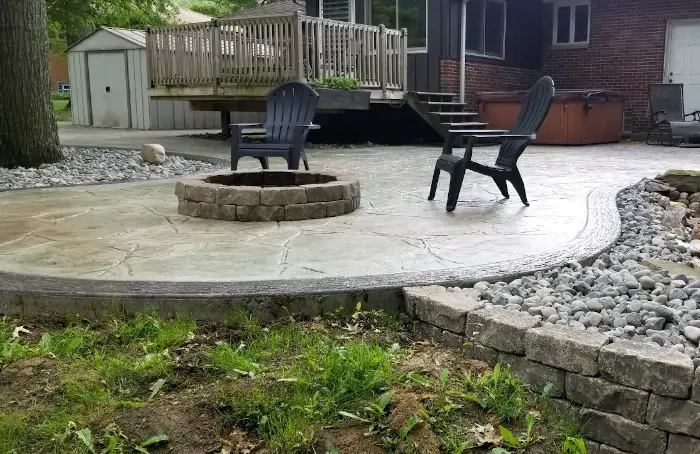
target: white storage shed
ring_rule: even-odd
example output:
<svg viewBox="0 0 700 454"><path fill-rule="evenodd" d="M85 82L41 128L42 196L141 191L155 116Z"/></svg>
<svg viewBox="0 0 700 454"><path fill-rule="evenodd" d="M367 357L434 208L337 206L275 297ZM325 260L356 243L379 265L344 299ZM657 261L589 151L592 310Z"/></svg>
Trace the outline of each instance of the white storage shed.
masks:
<svg viewBox="0 0 700 454"><path fill-rule="evenodd" d="M102 27L68 48L68 63L71 88L71 101L73 124L87 126L144 129L219 129L221 121L220 112L192 111L188 101L164 98L151 98L148 93L149 85L147 71L146 42L145 31ZM264 122L264 113L232 112L231 122Z"/></svg>

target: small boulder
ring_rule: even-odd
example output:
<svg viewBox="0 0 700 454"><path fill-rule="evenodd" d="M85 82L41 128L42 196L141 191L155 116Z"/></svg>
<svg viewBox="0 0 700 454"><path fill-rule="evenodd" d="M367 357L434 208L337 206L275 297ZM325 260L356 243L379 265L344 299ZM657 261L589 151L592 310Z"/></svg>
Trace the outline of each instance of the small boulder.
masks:
<svg viewBox="0 0 700 454"><path fill-rule="evenodd" d="M700 223L696 223L693 228L692 233L692 239L695 240L700 240Z"/></svg>
<svg viewBox="0 0 700 454"><path fill-rule="evenodd" d="M700 171L692 170L669 170L663 175L663 180L669 185L675 188L679 191L691 193L700 192Z"/></svg>
<svg viewBox="0 0 700 454"><path fill-rule="evenodd" d="M671 191L673 188L666 184L658 181L651 180L646 183L645 188L646 192L662 192L666 193Z"/></svg>
<svg viewBox="0 0 700 454"><path fill-rule="evenodd" d="M146 162L152 164L160 165L165 163L166 159L166 154L165 150L163 146L158 144L144 144L141 149L141 156L145 163Z"/></svg>

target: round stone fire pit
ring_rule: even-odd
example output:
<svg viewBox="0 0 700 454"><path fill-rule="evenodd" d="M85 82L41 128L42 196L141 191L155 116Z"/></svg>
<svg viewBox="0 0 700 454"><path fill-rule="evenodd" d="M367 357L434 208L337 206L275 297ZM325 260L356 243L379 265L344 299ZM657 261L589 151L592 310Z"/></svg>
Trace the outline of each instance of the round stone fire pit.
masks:
<svg viewBox="0 0 700 454"><path fill-rule="evenodd" d="M286 170L278 171L263 170L255 172L245 171L195 175L176 183L175 192L178 198L178 213L189 216L230 221L254 222L273 221L294 221L338 216L352 212L360 206L360 185L358 180L346 179L325 173Z"/></svg>

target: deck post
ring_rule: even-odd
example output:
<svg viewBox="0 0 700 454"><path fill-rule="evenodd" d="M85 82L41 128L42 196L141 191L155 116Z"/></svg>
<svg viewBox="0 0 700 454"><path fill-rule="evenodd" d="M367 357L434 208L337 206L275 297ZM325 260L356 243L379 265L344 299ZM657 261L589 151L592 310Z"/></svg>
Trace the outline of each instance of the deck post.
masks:
<svg viewBox="0 0 700 454"><path fill-rule="evenodd" d="M210 48L211 56L211 60L213 68L213 75L214 93L217 92L221 76L221 58L222 54L221 47L221 34L218 19L212 19L211 30L211 44Z"/></svg>
<svg viewBox="0 0 700 454"><path fill-rule="evenodd" d="M382 98L387 100L387 35L385 26L381 23L379 26L379 68L380 86L382 93Z"/></svg>
<svg viewBox="0 0 700 454"><path fill-rule="evenodd" d="M303 44L302 21L302 15L300 11L294 11L293 40L293 57L294 73L296 81L304 82L303 59Z"/></svg>

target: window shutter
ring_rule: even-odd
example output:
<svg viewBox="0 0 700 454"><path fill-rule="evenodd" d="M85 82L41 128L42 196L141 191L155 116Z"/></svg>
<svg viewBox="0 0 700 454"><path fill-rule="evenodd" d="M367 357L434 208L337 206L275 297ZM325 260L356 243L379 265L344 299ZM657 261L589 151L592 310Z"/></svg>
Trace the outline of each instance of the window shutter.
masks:
<svg viewBox="0 0 700 454"><path fill-rule="evenodd" d="M350 5L350 0L322 0L322 16L323 18L347 22L351 22Z"/></svg>

